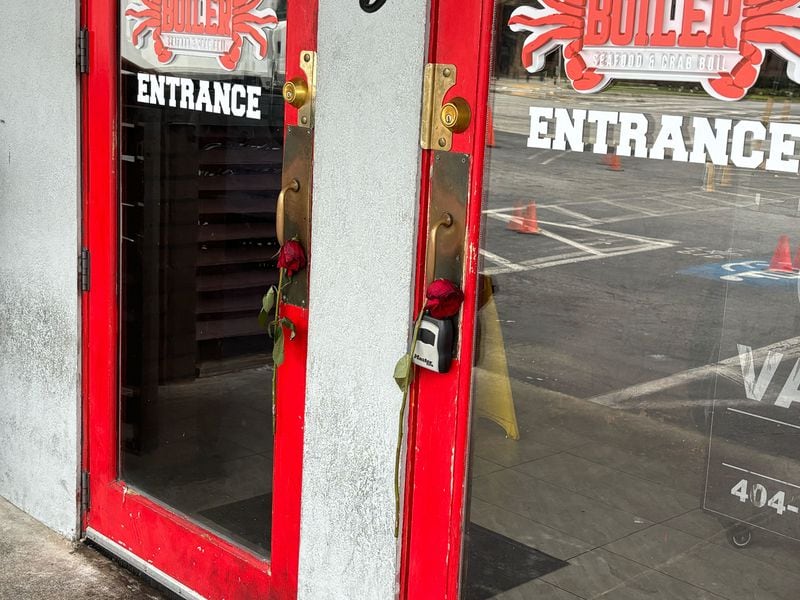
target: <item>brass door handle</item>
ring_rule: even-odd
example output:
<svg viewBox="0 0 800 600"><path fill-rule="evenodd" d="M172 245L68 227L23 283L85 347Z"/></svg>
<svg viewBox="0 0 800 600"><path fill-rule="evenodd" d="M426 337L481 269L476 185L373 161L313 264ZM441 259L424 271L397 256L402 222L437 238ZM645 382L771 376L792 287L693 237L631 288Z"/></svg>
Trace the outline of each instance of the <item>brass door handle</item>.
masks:
<svg viewBox="0 0 800 600"><path fill-rule="evenodd" d="M471 110L467 101L463 98L457 97L442 107L440 114L440 119L443 126L454 133L461 133L467 130L471 122Z"/></svg>
<svg viewBox="0 0 800 600"><path fill-rule="evenodd" d="M307 82L301 78L295 78L285 84L282 91L282 94L285 101L292 106L299 109L305 105L309 97L309 88Z"/></svg>
<svg viewBox="0 0 800 600"><path fill-rule="evenodd" d="M285 197L288 192L297 193L300 189L300 183L298 179L294 178L287 185L282 188L278 197L276 208L276 236L280 245L283 246L284 242L285 204Z"/></svg>
<svg viewBox="0 0 800 600"><path fill-rule="evenodd" d="M435 223L431 228L429 246L427 257L426 274L428 283L432 282L435 276L436 261L438 245L437 240L439 231L442 227L447 228L451 227L454 222L451 212L444 212L440 220Z"/></svg>

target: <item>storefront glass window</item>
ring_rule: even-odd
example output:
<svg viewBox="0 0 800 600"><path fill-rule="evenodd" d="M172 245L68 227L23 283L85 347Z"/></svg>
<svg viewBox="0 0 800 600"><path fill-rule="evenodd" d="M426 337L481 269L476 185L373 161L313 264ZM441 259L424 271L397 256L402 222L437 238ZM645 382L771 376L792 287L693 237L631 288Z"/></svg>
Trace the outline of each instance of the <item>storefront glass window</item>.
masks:
<svg viewBox="0 0 800 600"><path fill-rule="evenodd" d="M490 99L493 120L487 168L471 447L470 488L462 595L466 599L794 599L800 588L800 256L799 113L792 55L781 43L791 37L745 34L740 21L705 32L702 14L691 30L702 42L677 35L657 48L653 30L640 47L611 16L592 18L592 3L525 0L499 3ZM664 8L664 33L687 18L682 2ZM793 11L791 3L765 2L760 11ZM735 37L711 48L714 32ZM772 16L747 28L776 25L781 18ZM695 8L712 12L712 3L694 3Z"/></svg>
<svg viewBox="0 0 800 600"><path fill-rule="evenodd" d="M269 553L273 451L271 342L257 321L263 293L277 281L275 225L275 207L282 177L283 105L281 94L285 70L286 0L265 1L253 10L249 4L196 1L168 3L141 0L121 3L120 132L121 328L120 477L130 486L204 526L261 554Z"/></svg>

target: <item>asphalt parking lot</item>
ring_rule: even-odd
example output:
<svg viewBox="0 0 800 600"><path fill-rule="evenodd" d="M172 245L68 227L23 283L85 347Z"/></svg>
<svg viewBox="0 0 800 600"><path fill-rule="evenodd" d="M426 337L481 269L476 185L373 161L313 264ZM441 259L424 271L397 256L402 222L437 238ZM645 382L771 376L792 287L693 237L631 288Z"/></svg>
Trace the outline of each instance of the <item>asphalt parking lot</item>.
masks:
<svg viewBox="0 0 800 600"><path fill-rule="evenodd" d="M711 176L704 165L631 158L621 159L621 170L613 170L604 155L526 148L525 120L512 117L527 114L527 107L542 100L496 94L496 144L490 155L482 272L493 277L512 375L581 398L592 398L736 356L738 343L757 349L794 337L800 315L797 274L759 275L775 252L780 236L788 234L793 256L800 246L800 189L797 176L756 170L716 168ZM528 236L509 229L509 222L526 214L525 208L535 202L541 234ZM654 98L650 107L639 100L634 108L653 115L675 110L675 100ZM740 117L759 118L764 103L752 103L752 107L733 106ZM536 360L529 354L542 346L548 350Z"/></svg>

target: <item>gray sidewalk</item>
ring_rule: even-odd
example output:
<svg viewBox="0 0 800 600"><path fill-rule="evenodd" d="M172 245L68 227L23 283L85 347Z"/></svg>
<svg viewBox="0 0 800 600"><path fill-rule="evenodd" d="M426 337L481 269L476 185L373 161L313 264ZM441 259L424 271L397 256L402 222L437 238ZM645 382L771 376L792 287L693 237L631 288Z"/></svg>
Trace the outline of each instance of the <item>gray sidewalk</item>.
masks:
<svg viewBox="0 0 800 600"><path fill-rule="evenodd" d="M83 545L74 545L53 532L0 497L0 600L82 600L87 599L120 600L164 600L165 596L93 549Z"/></svg>

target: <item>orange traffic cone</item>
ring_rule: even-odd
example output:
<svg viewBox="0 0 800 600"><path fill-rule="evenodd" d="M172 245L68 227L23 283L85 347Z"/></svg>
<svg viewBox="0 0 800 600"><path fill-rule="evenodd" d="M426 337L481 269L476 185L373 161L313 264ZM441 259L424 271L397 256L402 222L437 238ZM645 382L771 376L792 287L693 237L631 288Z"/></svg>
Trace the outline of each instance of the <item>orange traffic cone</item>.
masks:
<svg viewBox="0 0 800 600"><path fill-rule="evenodd" d="M520 232L523 228L523 209L521 204L517 204L514 210L513 216L507 225L507 229L513 231Z"/></svg>
<svg viewBox="0 0 800 600"><path fill-rule="evenodd" d="M617 154L608 153L607 158L607 164L609 169L613 171L622 171L621 159Z"/></svg>
<svg viewBox="0 0 800 600"><path fill-rule="evenodd" d="M794 259L792 263L792 266L795 271L800 270L800 246L798 246L798 249L795 255Z"/></svg>
<svg viewBox="0 0 800 600"><path fill-rule="evenodd" d="M788 236L784 235L779 237L779 240L776 249L768 267L766 271L774 272L793 273L794 269L792 264L790 244Z"/></svg>
<svg viewBox="0 0 800 600"><path fill-rule="evenodd" d="M495 134L494 130L493 121L492 111L489 106L487 114L487 147L495 147Z"/></svg>
<svg viewBox="0 0 800 600"><path fill-rule="evenodd" d="M540 230L538 222L536 205L534 201L527 206L525 217L522 221L522 227L518 230L519 233L532 234L539 234Z"/></svg>

